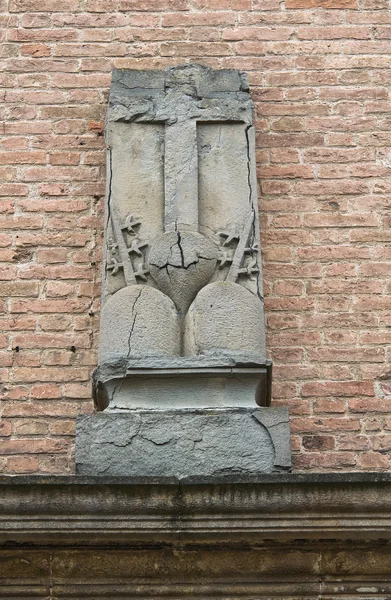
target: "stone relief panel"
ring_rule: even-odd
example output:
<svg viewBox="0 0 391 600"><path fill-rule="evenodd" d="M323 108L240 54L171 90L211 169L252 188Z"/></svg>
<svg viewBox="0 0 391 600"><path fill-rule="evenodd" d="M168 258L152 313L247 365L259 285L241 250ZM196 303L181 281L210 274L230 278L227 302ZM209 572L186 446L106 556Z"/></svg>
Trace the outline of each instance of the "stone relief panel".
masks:
<svg viewBox="0 0 391 600"><path fill-rule="evenodd" d="M104 264L99 364L97 380L114 378L116 372L145 365L148 360L166 359L168 368L189 368L195 365L231 366L235 364L260 365L265 363L265 340L255 158L255 132L252 122L252 106L245 74L234 70L214 70L198 65L185 65L161 71L114 70L111 88L106 133L108 163Z"/></svg>
<svg viewBox="0 0 391 600"><path fill-rule="evenodd" d="M76 441L76 470L80 474L187 478L205 476L275 472L290 469L288 410L271 407L271 362L266 360L262 284L255 161L255 133L252 121L252 106L245 74L232 70L215 71L199 65L184 65L161 71L137 71L117 70L113 72L106 131L108 162L104 266L99 361L94 380L95 405L102 412L78 418Z"/></svg>

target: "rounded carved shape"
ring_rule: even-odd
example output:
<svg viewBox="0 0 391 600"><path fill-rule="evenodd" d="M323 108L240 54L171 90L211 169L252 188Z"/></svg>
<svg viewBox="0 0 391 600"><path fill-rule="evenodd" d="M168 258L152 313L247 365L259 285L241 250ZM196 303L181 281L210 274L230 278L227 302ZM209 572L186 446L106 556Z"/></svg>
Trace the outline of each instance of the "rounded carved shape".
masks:
<svg viewBox="0 0 391 600"><path fill-rule="evenodd" d="M211 240L196 232L184 232L175 231L166 233L153 243L149 256L149 263L150 273L159 288L174 301L182 316L186 313L187 309L199 290L208 283L215 271L217 263L217 247Z"/></svg>
<svg viewBox="0 0 391 600"><path fill-rule="evenodd" d="M185 319L184 355L209 355L225 353L235 354L237 351L264 354L265 350L263 314L263 308L259 298L240 285L232 282L220 281L209 284L200 291L190 307Z"/></svg>
<svg viewBox="0 0 391 600"><path fill-rule="evenodd" d="M133 285L121 289L109 299L102 310L100 336L100 351L99 362L108 364L125 359L153 356L180 355L180 331L179 318L173 302L159 290L145 285Z"/></svg>

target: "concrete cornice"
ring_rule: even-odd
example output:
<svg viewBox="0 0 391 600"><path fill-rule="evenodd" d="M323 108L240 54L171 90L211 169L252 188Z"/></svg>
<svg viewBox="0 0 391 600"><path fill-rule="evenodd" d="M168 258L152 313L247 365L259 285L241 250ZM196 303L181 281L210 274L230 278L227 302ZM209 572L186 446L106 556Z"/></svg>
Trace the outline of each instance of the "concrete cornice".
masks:
<svg viewBox="0 0 391 600"><path fill-rule="evenodd" d="M354 474L281 474L240 478L232 476L196 480L108 478L104 477L0 477L0 544L8 548L22 544L45 546L93 545L171 543L220 543L229 544L258 542L262 539L273 540L312 540L351 539L370 540L391 538L391 475L374 473Z"/></svg>

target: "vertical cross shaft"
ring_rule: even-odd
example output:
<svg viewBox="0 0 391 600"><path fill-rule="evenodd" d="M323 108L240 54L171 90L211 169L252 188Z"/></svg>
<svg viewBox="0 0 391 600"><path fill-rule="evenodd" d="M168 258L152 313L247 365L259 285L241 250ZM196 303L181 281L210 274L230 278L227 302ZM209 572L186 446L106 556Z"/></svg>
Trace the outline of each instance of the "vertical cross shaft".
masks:
<svg viewBox="0 0 391 600"><path fill-rule="evenodd" d="M165 231L186 230L198 231L198 160L197 137L197 124L195 119L188 119L184 120L180 119L172 124L167 124L165 128L165 155L164 170L165 192Z"/></svg>

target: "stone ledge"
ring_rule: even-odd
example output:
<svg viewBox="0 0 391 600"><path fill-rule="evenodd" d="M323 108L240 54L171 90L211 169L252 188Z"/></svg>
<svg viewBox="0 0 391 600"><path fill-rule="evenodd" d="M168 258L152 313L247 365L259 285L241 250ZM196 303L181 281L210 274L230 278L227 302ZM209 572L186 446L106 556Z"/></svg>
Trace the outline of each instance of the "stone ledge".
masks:
<svg viewBox="0 0 391 600"><path fill-rule="evenodd" d="M351 539L370 540L391 538L391 474L366 473L362 474L282 474L247 477L224 476L179 481L172 478L68 477L0 477L0 544L7 547L22 544L66 546L78 545L175 543L181 540L187 543L222 542L226 544L258 542L263 539L274 540L300 539L304 540Z"/></svg>
<svg viewBox="0 0 391 600"><path fill-rule="evenodd" d="M176 480L172 478L66 477L0 477L0 599L97 600L102 597L117 600L177 599L276 600L383 600L391 595L391 475L369 473L365 474L275 474L249 477L225 476Z"/></svg>

